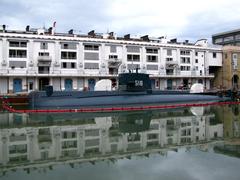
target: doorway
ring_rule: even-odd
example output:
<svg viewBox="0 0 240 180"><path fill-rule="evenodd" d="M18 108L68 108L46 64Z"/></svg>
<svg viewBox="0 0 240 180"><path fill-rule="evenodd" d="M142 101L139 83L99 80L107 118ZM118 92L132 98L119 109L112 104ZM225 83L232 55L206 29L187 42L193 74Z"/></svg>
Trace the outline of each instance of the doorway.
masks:
<svg viewBox="0 0 240 180"><path fill-rule="evenodd" d="M39 81L39 90L41 91L45 90L45 86L49 85L49 78L40 78Z"/></svg>
<svg viewBox="0 0 240 180"><path fill-rule="evenodd" d="M156 83L155 79L151 79L151 88L154 89L156 88L155 82Z"/></svg>
<svg viewBox="0 0 240 180"><path fill-rule="evenodd" d="M172 79L168 79L167 82L167 89L170 90L171 90L173 85L172 84Z"/></svg>
<svg viewBox="0 0 240 180"><path fill-rule="evenodd" d="M22 80L20 79L14 79L13 82L13 91L14 93L21 92L22 92Z"/></svg>
<svg viewBox="0 0 240 180"><path fill-rule="evenodd" d="M238 90L238 83L239 79L238 75L234 75L232 78L232 88L237 88Z"/></svg>
<svg viewBox="0 0 240 180"><path fill-rule="evenodd" d="M65 79L65 91L72 91L73 87L73 83L72 79Z"/></svg>
<svg viewBox="0 0 240 180"><path fill-rule="evenodd" d="M94 91L95 83L96 83L95 79L88 79L88 87L90 91Z"/></svg>

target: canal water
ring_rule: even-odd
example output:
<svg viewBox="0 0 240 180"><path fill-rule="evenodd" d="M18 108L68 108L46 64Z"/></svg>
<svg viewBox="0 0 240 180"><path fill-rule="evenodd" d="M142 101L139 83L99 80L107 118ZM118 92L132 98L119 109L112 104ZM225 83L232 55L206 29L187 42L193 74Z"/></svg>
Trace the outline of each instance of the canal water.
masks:
<svg viewBox="0 0 240 180"><path fill-rule="evenodd" d="M130 112L104 113L25 114L17 114L4 112L0 112L0 179L7 180L49 180L72 180L76 179L103 180L133 179L142 180L176 179L181 180L217 180L221 179L236 180L240 179L240 110L240 106L236 105L197 107L162 110Z"/></svg>

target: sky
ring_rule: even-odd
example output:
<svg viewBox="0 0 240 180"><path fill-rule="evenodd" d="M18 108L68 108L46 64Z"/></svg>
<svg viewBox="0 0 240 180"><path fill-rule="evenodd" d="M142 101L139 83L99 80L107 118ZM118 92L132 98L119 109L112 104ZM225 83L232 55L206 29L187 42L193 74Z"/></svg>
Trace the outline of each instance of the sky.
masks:
<svg viewBox="0 0 240 180"><path fill-rule="evenodd" d="M34 28L51 27L56 20L56 32L67 32L72 28L76 34L84 34L92 30L99 33L115 32L118 36L122 36L128 34L139 36L148 35L151 37L158 37L165 36L168 38L177 38L181 40L186 40L195 41L204 38L211 39L212 35L217 33L236 29L240 28L240 0L150 0L0 0L0 24L6 24L8 29L24 30L27 24Z"/></svg>

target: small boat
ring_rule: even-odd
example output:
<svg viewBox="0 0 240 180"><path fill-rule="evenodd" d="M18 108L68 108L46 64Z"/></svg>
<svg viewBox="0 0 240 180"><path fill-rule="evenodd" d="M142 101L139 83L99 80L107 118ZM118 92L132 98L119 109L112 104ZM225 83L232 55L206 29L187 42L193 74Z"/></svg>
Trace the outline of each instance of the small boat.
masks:
<svg viewBox="0 0 240 180"><path fill-rule="evenodd" d="M137 69L135 73L131 72L119 74L118 81L118 89L114 91L103 90L93 91L53 91L53 86L47 86L45 91L34 91L29 94L29 99L30 105L32 109L64 108L71 107L75 108L92 107L118 107L135 106L135 107L148 104L168 104L177 103L200 102L210 102L227 101L231 98L223 96L219 96L215 94L204 94L204 92L195 91L192 94L191 91L175 90L177 91L165 90L152 90L151 85L151 81L148 74L138 73ZM202 88L203 91L203 85Z"/></svg>

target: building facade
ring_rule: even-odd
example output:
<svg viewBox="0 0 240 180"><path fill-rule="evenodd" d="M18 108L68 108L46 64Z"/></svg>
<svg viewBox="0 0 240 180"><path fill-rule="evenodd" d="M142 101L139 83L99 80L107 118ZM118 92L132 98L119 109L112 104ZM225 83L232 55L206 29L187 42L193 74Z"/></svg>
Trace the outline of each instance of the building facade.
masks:
<svg viewBox="0 0 240 180"><path fill-rule="evenodd" d="M206 40L199 40L196 44L172 42L168 42L163 38L149 38L146 36L139 38L131 38L129 34L123 38L117 37L113 33L105 34L97 34L92 31L85 35L78 35L74 34L70 31L68 34L56 33L43 29L29 29L29 27L24 31L13 31L4 29L0 30L0 94L23 92L29 92L33 90L43 90L46 85L53 85L54 90L81 90L85 89L94 90L94 86L97 81L101 79L107 78L112 80L114 87L117 83L117 74L138 68L142 72L150 74L152 82L152 87L158 89L175 89L184 87L187 88L192 84L197 82L203 83L206 89L210 89L213 84L211 82L214 77L210 72L211 67L222 67L222 52L220 48L209 47Z"/></svg>
<svg viewBox="0 0 240 180"><path fill-rule="evenodd" d="M220 88L227 89L232 88L230 89L236 88L236 89L240 88L240 84L239 80L240 74L240 48L239 46L235 46L225 45L227 46L223 46L222 51L223 49L223 65L222 67L218 69L214 82L215 86Z"/></svg>
<svg viewBox="0 0 240 180"><path fill-rule="evenodd" d="M237 30L226 31L228 32L223 32L212 35L212 40L213 44L221 45L225 45L238 46L240 45L240 29L235 29Z"/></svg>

